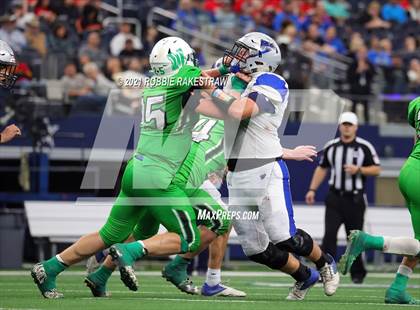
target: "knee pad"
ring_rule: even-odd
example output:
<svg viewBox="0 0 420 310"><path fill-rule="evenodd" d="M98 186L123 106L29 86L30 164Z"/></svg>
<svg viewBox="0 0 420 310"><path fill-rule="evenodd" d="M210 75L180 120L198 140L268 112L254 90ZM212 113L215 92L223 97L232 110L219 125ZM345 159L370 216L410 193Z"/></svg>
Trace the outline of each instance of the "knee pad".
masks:
<svg viewBox="0 0 420 310"><path fill-rule="evenodd" d="M258 254L248 256L249 259L253 261L267 266L272 269L276 270L280 270L282 267L286 265L289 257L289 253L281 249L280 249L270 242L268 245L267 249L263 252Z"/></svg>
<svg viewBox="0 0 420 310"><path fill-rule="evenodd" d="M313 240L311 236L302 229L297 229L296 234L289 239L276 244L276 247L285 251L293 253L297 255L306 257L310 255L313 249Z"/></svg>

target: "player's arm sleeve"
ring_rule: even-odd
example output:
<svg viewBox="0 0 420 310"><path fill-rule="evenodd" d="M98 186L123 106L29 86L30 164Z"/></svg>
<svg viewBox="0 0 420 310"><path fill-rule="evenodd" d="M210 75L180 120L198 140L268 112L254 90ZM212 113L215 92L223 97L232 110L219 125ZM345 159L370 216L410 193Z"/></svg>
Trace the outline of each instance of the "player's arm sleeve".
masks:
<svg viewBox="0 0 420 310"><path fill-rule="evenodd" d="M184 65L179 71L173 78L174 79L173 83L170 87L170 91L174 93L175 95L182 94L189 91L190 90L196 86L197 80L197 78L201 76L201 70L200 68L187 65Z"/></svg>
<svg viewBox="0 0 420 310"><path fill-rule="evenodd" d="M282 104L286 104L289 95L289 91L288 86L284 79L277 75L269 73L264 73L257 77L254 83L251 87L248 97L254 101L257 105L259 109L259 113L275 113L278 107Z"/></svg>
<svg viewBox="0 0 420 310"><path fill-rule="evenodd" d="M367 143L365 149L365 157L362 166L370 166L375 165L379 166L380 165L380 161L375 149L370 143Z"/></svg>

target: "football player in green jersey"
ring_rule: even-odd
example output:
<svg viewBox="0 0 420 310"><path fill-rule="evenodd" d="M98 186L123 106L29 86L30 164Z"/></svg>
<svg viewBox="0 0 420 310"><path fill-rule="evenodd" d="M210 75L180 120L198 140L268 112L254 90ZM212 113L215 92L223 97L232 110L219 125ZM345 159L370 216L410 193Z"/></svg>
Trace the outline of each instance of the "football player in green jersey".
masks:
<svg viewBox="0 0 420 310"><path fill-rule="evenodd" d="M210 282L212 295L243 297L247 295L245 293L224 285L220 284L220 270L226 246L230 221L223 218L224 204L221 200L220 194L214 186L206 180L209 174L217 171L224 170L226 163L223 151L223 140L224 130L223 121L205 117L201 117L194 129L192 146L186 158L172 181L185 191L189 197L197 214L201 210L207 211L211 214L219 214L219 217L209 220L199 221L198 224L203 224L219 236L212 244L210 248L210 256L209 267L211 272L218 274L218 280L208 278L206 282ZM198 294L199 291L188 278L187 271L187 266L195 254L188 253L184 255L177 255L173 261L166 265L162 272L163 277L188 294ZM106 283L115 267L109 255L103 264L94 272L89 274L85 281L95 297L106 297ZM150 238L158 233L160 223L147 213L134 228L131 240L144 240Z"/></svg>
<svg viewBox="0 0 420 310"><path fill-rule="evenodd" d="M111 245L126 240L139 220L144 214L149 213L167 228L168 233L157 235L142 242L136 242L126 249L129 254L125 259L134 260L148 253L152 255L164 255L199 251L206 247L217 236L213 231L203 228L199 230L196 224L196 217L185 192L171 181L190 149L192 128L200 113L219 118L223 117L216 105L202 104L197 100L192 100L193 104L186 105L191 91L194 85L190 81L202 76L221 75L218 69L203 73L195 64L194 50L183 40L176 37L168 37L159 41L152 50L150 57L150 63L157 79L168 83L145 89L143 96L143 107L141 133L138 148L133 158L126 167L122 180L121 192L117 198L106 223L99 231L81 237L77 242L54 257L33 266L31 274L41 293L46 298L60 298L64 296L56 290L56 277L69 266L74 264ZM132 268L120 268L121 276L128 283L134 283ZM120 255L119 248L111 248L110 252L116 256ZM126 265L131 265L130 262L125 261Z"/></svg>
<svg viewBox="0 0 420 310"><path fill-rule="evenodd" d="M410 212L415 238L398 237L374 236L361 231L352 231L349 237L349 242L345 253L341 259L340 264L340 269L343 274L347 273L355 259L362 252L369 249L373 249L381 251L385 253L399 254L405 256L399 268L395 279L386 292L385 299L385 303L396 304L420 304L420 300L416 300L407 293L406 290L408 280L419 260L420 256L420 195L419 191L420 185L420 96L409 103L408 112L408 122L415 130L415 143L412 151L400 172L399 181L400 190L406 200L406 204Z"/></svg>
<svg viewBox="0 0 420 310"><path fill-rule="evenodd" d="M192 145L187 156L172 181L188 195L196 212L202 210L223 214L223 203L220 198L220 193L214 188L204 190L200 188L209 174L217 171L224 170L226 163L223 151L223 142L224 130L223 121L202 116L194 128ZM229 234L228 230L230 222L222 217L208 220L201 223L220 236L210 244L209 269L204 294L208 296L222 295L226 296L245 297L245 293L221 284L220 271ZM163 269L162 275L182 291L191 294L199 294L198 290L187 277L187 265L196 253L188 253L184 255L179 255ZM94 296L101 297L107 296L106 291L106 283L115 266L108 256L103 265L84 280ZM135 227L132 235L128 241L139 240L144 240L157 234L160 223L149 214L145 214ZM231 94L240 93L246 87L246 83L231 74L225 81L225 86ZM123 281L130 289L137 290L137 282L134 275Z"/></svg>

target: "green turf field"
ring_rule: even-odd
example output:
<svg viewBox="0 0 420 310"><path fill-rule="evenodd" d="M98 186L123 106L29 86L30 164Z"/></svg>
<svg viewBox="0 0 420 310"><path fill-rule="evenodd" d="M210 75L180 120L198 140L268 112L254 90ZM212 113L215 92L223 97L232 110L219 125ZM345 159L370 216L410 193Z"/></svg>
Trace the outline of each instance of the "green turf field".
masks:
<svg viewBox="0 0 420 310"><path fill-rule="evenodd" d="M247 292L248 297L240 299L214 298L187 295L182 293L161 278L158 272L139 272L140 292L130 292L121 284L118 276L113 276L108 287L113 297L102 299L91 298L90 291L82 284L83 272L66 272L59 277L58 288L65 294L65 298L60 300L46 300L42 298L27 271L18 272L0 272L0 309L12 308L17 309L111 309L115 310L144 309L174 310L197 309L203 310L234 309L248 310L263 309L296 309L325 310L332 309L336 310L355 309L361 310L368 309L401 309L401 306L392 306L383 304L384 292L387 286L392 280L392 274L371 274L362 287L351 284L348 277L342 278L342 285L335 296L331 297L324 296L321 284L311 290L304 302L288 301L284 300L291 282L290 278L271 273L258 273L253 276L245 273L225 273L223 280L228 284ZM409 292L420 300L420 278L417 274L410 282ZM193 277L197 284L203 282L203 277ZM419 309L419 306L404 306L413 309Z"/></svg>

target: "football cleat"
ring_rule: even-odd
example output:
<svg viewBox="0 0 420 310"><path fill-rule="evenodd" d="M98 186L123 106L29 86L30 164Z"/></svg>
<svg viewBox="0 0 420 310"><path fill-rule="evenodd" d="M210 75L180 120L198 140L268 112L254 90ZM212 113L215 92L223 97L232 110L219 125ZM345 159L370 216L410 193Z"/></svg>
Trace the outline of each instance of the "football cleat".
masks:
<svg viewBox="0 0 420 310"><path fill-rule="evenodd" d="M391 287L387 289L385 297L385 303L388 304L403 304L416 305L420 305L420 300L415 299L411 296L405 291L397 289L396 289L391 286Z"/></svg>
<svg viewBox="0 0 420 310"><path fill-rule="evenodd" d="M319 271L322 281L325 295L330 296L334 295L339 285L340 279L339 272L338 274L336 263L332 257L331 255L327 254L327 255L332 261L330 264L326 263L323 267L319 269Z"/></svg>
<svg viewBox="0 0 420 310"><path fill-rule="evenodd" d="M55 281L55 277L48 277L48 276L42 263L37 263L32 267L31 271L31 275L34 281L41 293L44 298L50 299L54 299L63 298L64 296L63 294L57 291Z"/></svg>
<svg viewBox="0 0 420 310"><path fill-rule="evenodd" d="M106 286L100 284L96 282L95 281L89 274L85 279L84 282L89 289L90 289L93 296L96 297L109 297L110 295L106 290Z"/></svg>
<svg viewBox="0 0 420 310"><path fill-rule="evenodd" d="M365 249L365 243L366 235L363 231L357 230L352 230L348 238L348 242L347 247L345 252L342 256L339 262L339 268L340 272L344 275L348 273L352 265L356 259Z"/></svg>
<svg viewBox="0 0 420 310"><path fill-rule="evenodd" d="M201 291L201 295L210 297L211 296L235 297L246 297L246 293L242 291L238 290L222 284L218 284L214 286L210 286L206 283L203 284Z"/></svg>
<svg viewBox="0 0 420 310"><path fill-rule="evenodd" d="M137 278L134 271L133 265L135 261L131 256L129 252L125 248L125 244L116 244L111 246L109 250L109 254L112 258L113 261L117 264L119 268L121 281L125 284L126 287L133 291L138 291L138 283Z"/></svg>
<svg viewBox="0 0 420 310"><path fill-rule="evenodd" d="M193 295L197 295L201 294L199 288L194 285L192 281L183 270L179 270L176 268L172 268L167 265L163 268L162 273L162 277L166 279L167 281L172 283L174 285L181 291L188 294Z"/></svg>
<svg viewBox="0 0 420 310"><path fill-rule="evenodd" d="M296 282L294 286L291 289L287 297L285 298L288 300L303 300L311 287L315 285L318 281L320 274L316 270L311 268L310 270L311 272L310 276L307 280L300 282Z"/></svg>

